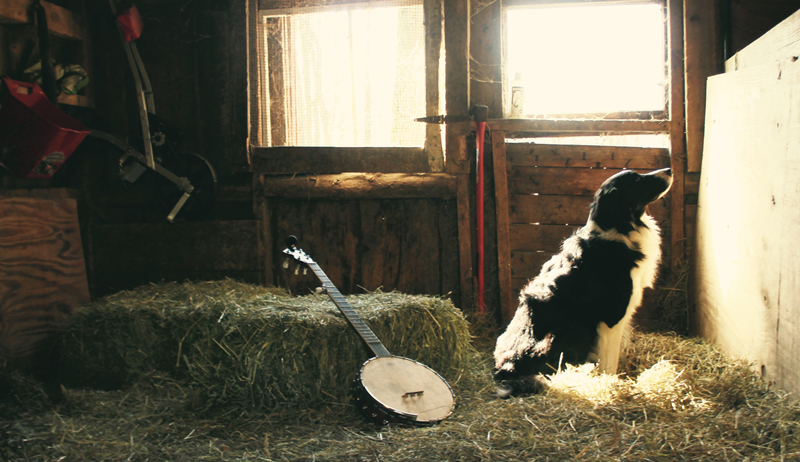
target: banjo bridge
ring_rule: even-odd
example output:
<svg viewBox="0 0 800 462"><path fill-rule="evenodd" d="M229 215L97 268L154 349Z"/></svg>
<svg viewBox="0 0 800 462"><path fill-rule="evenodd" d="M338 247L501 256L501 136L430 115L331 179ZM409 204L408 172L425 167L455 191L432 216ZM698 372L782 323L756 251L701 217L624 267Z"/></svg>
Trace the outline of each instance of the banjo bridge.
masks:
<svg viewBox="0 0 800 462"><path fill-rule="evenodd" d="M413 392L408 392L402 395L402 398L409 398L417 396L420 396L424 394L424 391L415 391Z"/></svg>

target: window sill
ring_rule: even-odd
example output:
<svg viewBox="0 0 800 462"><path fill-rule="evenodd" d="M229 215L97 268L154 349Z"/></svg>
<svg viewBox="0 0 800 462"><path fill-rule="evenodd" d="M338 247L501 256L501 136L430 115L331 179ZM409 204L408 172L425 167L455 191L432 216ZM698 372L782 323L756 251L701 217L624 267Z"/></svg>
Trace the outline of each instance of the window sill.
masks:
<svg viewBox="0 0 800 462"><path fill-rule="evenodd" d="M617 120L595 119L490 119L487 123L487 128L492 131L505 131L508 138L523 137L543 137L565 135L632 134L653 133L666 133L670 132L671 120Z"/></svg>

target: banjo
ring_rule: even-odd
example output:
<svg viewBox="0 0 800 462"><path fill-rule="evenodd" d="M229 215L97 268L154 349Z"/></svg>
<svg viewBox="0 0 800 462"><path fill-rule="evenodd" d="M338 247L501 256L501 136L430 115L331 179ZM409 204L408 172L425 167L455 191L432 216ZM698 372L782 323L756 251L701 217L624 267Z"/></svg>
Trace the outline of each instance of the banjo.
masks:
<svg viewBox="0 0 800 462"><path fill-rule="evenodd" d="M286 239L286 249L282 252L297 262L310 268L321 282L326 292L347 320L375 355L363 364L357 377L353 382L352 391L357 405L367 418L379 424L408 424L420 426L432 425L441 421L451 414L455 406L455 398L451 388L444 378L427 366L411 359L390 354L377 337L345 299L318 265L302 250L297 247L297 240L293 235Z"/></svg>

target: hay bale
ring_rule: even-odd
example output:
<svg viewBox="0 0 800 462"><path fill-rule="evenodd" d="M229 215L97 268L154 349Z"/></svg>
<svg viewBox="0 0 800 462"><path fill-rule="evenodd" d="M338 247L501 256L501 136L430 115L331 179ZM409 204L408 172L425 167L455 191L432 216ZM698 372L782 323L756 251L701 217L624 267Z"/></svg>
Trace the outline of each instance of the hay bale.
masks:
<svg viewBox="0 0 800 462"><path fill-rule="evenodd" d="M168 371L192 388L196 408L206 409L220 405L252 410L298 409L348 401L350 385L362 363L373 355L325 294L291 298L284 291L226 280L196 283L167 283L145 286L106 297L80 310L66 332L63 343L63 363L71 378L68 382L110 388L131 383L136 377L153 370ZM464 369L471 350L468 323L450 301L435 297L376 292L348 297L348 301L392 353L417 360L431 367L447 378L454 378Z"/></svg>

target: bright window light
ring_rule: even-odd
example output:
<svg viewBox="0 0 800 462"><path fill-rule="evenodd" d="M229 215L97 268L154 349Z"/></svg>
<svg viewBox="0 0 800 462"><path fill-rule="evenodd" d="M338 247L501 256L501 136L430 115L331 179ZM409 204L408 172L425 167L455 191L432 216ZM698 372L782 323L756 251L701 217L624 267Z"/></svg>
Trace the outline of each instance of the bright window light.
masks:
<svg viewBox="0 0 800 462"><path fill-rule="evenodd" d="M662 6L658 4L596 5L511 8L507 13L507 87L510 93L511 83L517 73L521 74L525 92L524 115L602 113L625 111L660 111L665 109L665 25Z"/></svg>
<svg viewBox="0 0 800 462"><path fill-rule="evenodd" d="M267 11L263 18L267 34L279 44L280 54L264 53L267 69L263 86L269 89L270 111L264 115L268 118L262 125L267 128L277 126L284 130L285 146L424 146L426 127L413 119L425 114L425 35L422 1L406 0L402 2L373 2L328 6L306 10L298 9L297 13L272 15ZM279 21L270 29L269 20Z"/></svg>

